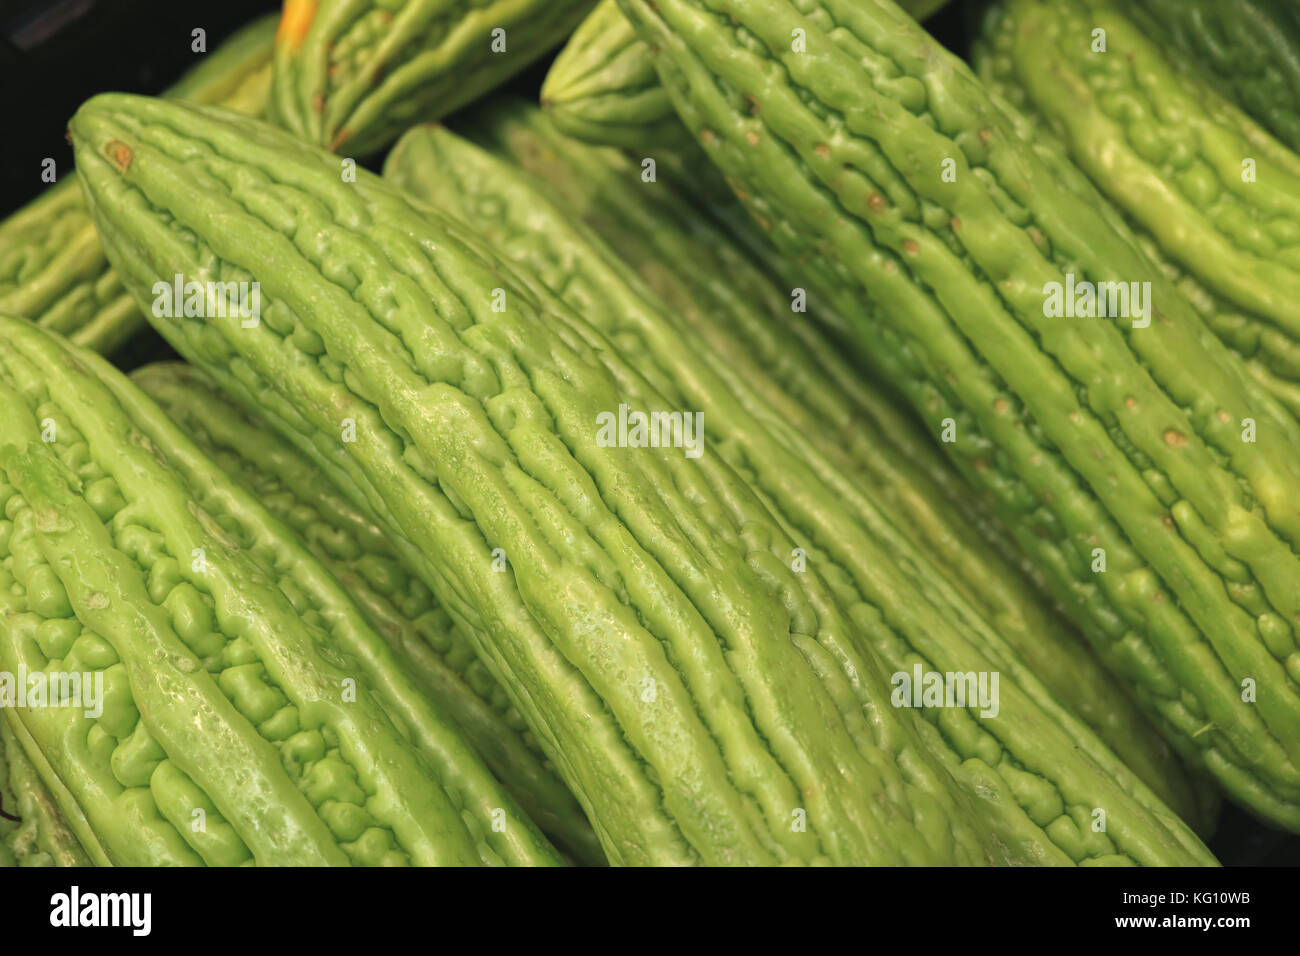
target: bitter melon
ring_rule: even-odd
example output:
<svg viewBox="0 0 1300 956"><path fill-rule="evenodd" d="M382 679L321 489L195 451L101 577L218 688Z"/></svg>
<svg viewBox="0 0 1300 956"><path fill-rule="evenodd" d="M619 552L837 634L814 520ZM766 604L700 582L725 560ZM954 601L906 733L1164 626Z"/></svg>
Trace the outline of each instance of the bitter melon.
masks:
<svg viewBox="0 0 1300 956"><path fill-rule="evenodd" d="M626 405L667 408L630 368L617 384L597 356L614 348L559 303L537 301L466 232L414 207L390 186L359 169L355 182L342 182L335 158L233 114L108 93L82 105L71 131L98 225L114 261L143 301L161 274L257 279L265 305L260 323L157 316L158 329L232 395L263 413L378 520L502 683L586 811L611 862L674 863L1001 861L1007 857L922 739L923 720L887 705L886 679L872 650L855 645L848 621L814 570L797 574L788 564L794 545L737 477L711 453L692 459L673 447L604 447L597 440L597 415Z"/></svg>
<svg viewBox="0 0 1300 956"><path fill-rule="evenodd" d="M1300 157L1272 138L1200 78L1181 69L1168 52L1149 40L1146 23L1131 20L1116 4L1086 0L1016 3L993 9L976 64L984 78L1013 102L1047 121L1073 159L1153 243L1194 288L1187 293L1215 332L1247 362L1253 374L1296 413L1300 414L1300 230ZM1104 48L1092 32L1104 29Z"/></svg>
<svg viewBox="0 0 1300 956"><path fill-rule="evenodd" d="M874 542L862 601L845 610L820 575L843 576L828 560L804 568L794 539L717 454L603 439L601 418L632 409L671 409L670 401L610 341L535 283L488 257L483 241L358 170L355 182L342 182L332 156L225 112L109 93L87 102L73 119L72 133L96 219L111 256L143 302L160 275L258 280L267 304L257 322L154 311L158 329L232 393L260 409L380 518L505 685L582 801L612 861L707 862L1214 862L1200 842L1098 743L1007 660L1002 705L1022 714L1033 700L1053 719L1002 765L994 734L1026 738L1011 721L977 728L964 708L949 708L929 720L891 705L875 646L949 630L933 602L948 596L941 580L918 592ZM987 735L963 761L939 733Z"/></svg>
<svg viewBox="0 0 1300 956"><path fill-rule="evenodd" d="M589 143L647 150L674 146L689 138L656 74L653 51L638 38L635 31L614 0L602 0L574 31L547 72L540 98L561 132ZM918 19L924 19L945 6L948 0L902 0L901 6Z"/></svg>
<svg viewBox="0 0 1300 956"><path fill-rule="evenodd" d="M1203 73L1218 91L1234 100L1293 150L1300 149L1300 9L1290 0L1139 0L1129 8L1141 21L1145 33L1180 58L1181 66Z"/></svg>
<svg viewBox="0 0 1300 956"><path fill-rule="evenodd" d="M412 123L444 116L519 72L563 39L594 4L592 0L285 0L276 39L271 118L307 141L360 158L385 147Z"/></svg>
<svg viewBox="0 0 1300 956"><path fill-rule="evenodd" d="M560 859L429 699L423 695L336 583L288 530L227 478L153 403L104 360L18 318L0 317L0 497L4 500L0 556L0 668L34 689L6 713L87 854L100 865L551 864Z"/></svg>
<svg viewBox="0 0 1300 956"><path fill-rule="evenodd" d="M37 199L0 224L0 312L22 316L69 337L76 343L105 354L112 353L147 323L106 261L85 207L82 193L73 176L67 174ZM217 103L231 109L259 116L269 94L271 49L276 20L273 14L242 28L164 94L198 103Z"/></svg>
<svg viewBox="0 0 1300 956"><path fill-rule="evenodd" d="M778 289L723 232L702 216L699 206L673 193L661 177L657 186L641 183L636 163L614 150L589 146L563 135L535 106L511 101L480 110L457 131L534 176L520 196L500 195L510 178L445 132L416 128L391 153L384 173L419 195L438 197L449 212L462 202L461 216L505 231L494 248L517 242L516 258L541 253L549 236L557 257L572 243L566 266L574 275L562 288L595 294L602 255L593 250L579 257L577 249L588 242L558 221L554 235L541 225L547 203L582 221L627 264L717 359L727 388L760 400L889 513L939 567L965 600L974 605L1050 690L1089 725L1168 805L1203 832L1212 830L1218 791L1204 779L1191 780L1164 741L1124 695L1082 642L1026 585L1023 556L915 423L898 411L898 399L843 359L834 343L801 313L793 313L791 294ZM622 311L574 304L614 325L625 321ZM671 365L680 359L672 352L658 359ZM604 283L619 282L609 268Z"/></svg>
<svg viewBox="0 0 1300 956"><path fill-rule="evenodd" d="M1014 824L997 819L988 823L1022 858L1039 862L1096 861L1125 856L1125 844L1080 840L1090 808L1101 807L1134 823L1150 811L1152 829L1165 811L1098 740L1058 706L1012 648L947 579L943 571L895 526L889 507L827 434L823 442L810 441L803 428L817 429L813 414L796 423L785 416L789 403L771 400L783 391L758 365L719 353L661 303L597 237L571 221L521 173L442 129L417 128L398 141L385 172L443 211L475 224L494 250L543 282L575 311L591 320L674 408L697 408L711 425L714 449L757 491L845 607L888 606L887 596L909 595L909 614L894 607L889 631L862 625L890 672L1000 674L998 713L991 716L973 698L955 712L926 711L942 733L934 745L952 750L955 776L980 794L999 793L995 806L982 807L992 817L1013 807ZM993 768L970 776L970 760ZM1060 754L1049 766L1040 759L1048 749ZM1024 787L1025 774L1038 778L1033 788Z"/></svg>
<svg viewBox="0 0 1300 956"><path fill-rule="evenodd" d="M1235 799L1280 825L1300 830L1300 655L1293 631L1300 612L1300 504L1300 426L1208 331L1190 305L1102 210L1083 204L1019 137L1001 107L967 68L886 0L826 0L797 7L782 0L620 0L644 39L658 48L660 74L687 124L768 225L778 245L831 279L814 293L831 296L937 433L945 419L957 439L944 445L973 480L998 495L1001 512L1026 551L1041 558L1054 590L1108 663L1125 677L1176 748L1209 769ZM1051 291L1072 282L1149 282L1148 310L1088 319L1052 317ZM804 38L806 53L790 48L794 30Z"/></svg>
<svg viewBox="0 0 1300 956"><path fill-rule="evenodd" d="M21 748L4 715L0 711L0 866L51 866L70 867L89 866L90 862L58 810L57 804Z"/></svg>
<svg viewBox="0 0 1300 956"><path fill-rule="evenodd" d="M582 863L599 864L604 859L594 834L573 797L558 780L500 686L474 656L472 648L456 632L446 611L437 605L429 591L406 567L380 530L335 488L314 464L255 417L236 406L197 368L177 363L149 365L132 373L133 382L158 403L173 421L236 482L290 527L345 589L376 631L389 645L403 670L446 712L493 773L509 788L526 812L555 841Z"/></svg>

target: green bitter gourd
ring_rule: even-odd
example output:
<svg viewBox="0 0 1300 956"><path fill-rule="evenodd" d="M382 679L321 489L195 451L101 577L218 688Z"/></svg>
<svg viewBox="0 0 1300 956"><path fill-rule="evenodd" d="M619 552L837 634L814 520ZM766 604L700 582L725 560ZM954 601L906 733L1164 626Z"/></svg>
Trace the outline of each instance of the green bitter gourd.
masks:
<svg viewBox="0 0 1300 956"><path fill-rule="evenodd" d="M594 834L573 797L555 775L498 683L492 678L425 586L408 570L382 532L344 496L313 463L261 421L235 404L199 369L179 363L161 363L140 368L130 376L223 471L296 532L308 549L328 569L389 645L401 666L456 724L470 744L544 832L582 863L596 865L605 860Z"/></svg>
<svg viewBox="0 0 1300 956"><path fill-rule="evenodd" d="M1078 636L1038 599L1026 581L1027 561L971 489L900 406L901 400L843 358L836 343L792 306L798 291L783 292L769 279L778 263L751 264L743 250L701 214L700 204L675 194L662 175L657 185L642 182L638 165L615 150L592 147L565 136L536 108L522 102L505 102L479 111L457 131L535 176L530 184L604 240L720 360L730 388L755 392L798 434L808 439L861 489L867 489L941 568L964 599L974 604L1057 697L1083 718L1160 797L1202 832L1212 830L1218 790L1205 779L1190 780L1165 742L1121 693ZM425 195L441 192L449 212L462 195L472 222L497 225L524 217L537 200L516 206L494 196L495 178L487 165L442 132L415 129L391 153L385 174ZM591 276L563 283L565 289L589 290L597 283ZM586 312L618 324L623 313L605 308ZM517 252L520 257L544 247L540 235ZM509 212L473 214L474 197L480 204ZM474 179L466 172L476 166L484 172Z"/></svg>
<svg viewBox="0 0 1300 956"><path fill-rule="evenodd" d="M653 50L642 42L614 0L600 0L595 9L578 25L548 70L541 92L541 102L562 132L589 143L653 151L691 141L655 71ZM902 0L902 7L918 19L924 19L945 6L948 0Z"/></svg>
<svg viewBox="0 0 1300 956"><path fill-rule="evenodd" d="M87 855L98 865L555 864L559 858L433 703L419 689L335 582L286 528L233 483L153 403L104 360L18 318L0 317L0 612L7 624L0 638L0 669L34 688L6 714Z"/></svg>
<svg viewBox="0 0 1300 956"><path fill-rule="evenodd" d="M77 867L90 866L90 861L65 820L52 794L23 750L8 719L0 712L0 843L0 865Z"/></svg>
<svg viewBox="0 0 1300 956"><path fill-rule="evenodd" d="M795 544L747 486L714 453L688 459L680 447L610 447L600 442L598 414L669 406L626 362L613 374L614 346L559 302L537 297L463 228L420 208L365 170L342 182L337 158L233 113L108 93L83 104L70 126L89 200L111 258L143 303L161 275L261 282L260 321L154 314L160 332L246 406L255 407L376 518L497 676L586 811L613 863L1003 863L1024 849L1001 844L930 744L930 725L914 712L891 707L883 666L813 567L799 574L788 564ZM1203 860L1193 848L1176 849L1144 828L1134 851ZM888 627L880 609L862 606L853 615L876 629Z"/></svg>
<svg viewBox="0 0 1300 956"><path fill-rule="evenodd" d="M1182 66L1200 72L1224 95L1233 99L1293 150L1300 150L1300 9L1290 0L1139 0L1127 9L1140 16L1147 35L1160 40L1170 54L1180 56Z"/></svg>
<svg viewBox="0 0 1300 956"><path fill-rule="evenodd" d="M1058 184L1073 168L1052 169L1023 144L1009 115L967 68L886 0L792 5L782 0L620 0L644 39L658 47L658 67L677 109L783 250L796 259L855 326L883 367L935 429L952 428L956 439L943 445L973 481L995 493L1009 526L1109 666L1131 681L1140 702L1179 751L1208 768L1237 800L1280 825L1300 830L1300 651L1296 644L1300 526L1300 426L1205 328L1190 305L1107 214ZM1151 282L1150 327L1137 316L1072 319L1050 316L1049 292L1071 276L1085 282ZM792 29L805 36L807 54L790 48Z"/></svg>
<svg viewBox="0 0 1300 956"><path fill-rule="evenodd" d="M308 142L353 156L366 156L385 147L413 122L433 120L451 112L503 82L558 44L591 8L593 0L313 0L285 0L277 36L270 117Z"/></svg>
<svg viewBox="0 0 1300 956"><path fill-rule="evenodd" d="M985 81L1013 103L1046 121L1073 160L1133 223L1148 252L1160 259L1213 330L1240 355L1254 376L1298 415L1300 407L1300 158L1266 133L1193 71L1182 68L1168 50L1149 40L1150 28L1113 3L1088 0L1010 3L990 9L975 64Z"/></svg>

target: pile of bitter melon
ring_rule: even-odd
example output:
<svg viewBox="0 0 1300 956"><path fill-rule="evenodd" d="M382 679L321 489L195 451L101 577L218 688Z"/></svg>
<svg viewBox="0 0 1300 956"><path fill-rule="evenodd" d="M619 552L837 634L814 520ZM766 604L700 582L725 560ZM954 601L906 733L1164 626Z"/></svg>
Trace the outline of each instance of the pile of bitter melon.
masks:
<svg viewBox="0 0 1300 956"><path fill-rule="evenodd" d="M1300 834L1300 163L1300 16L1281 0L1004 0L968 5L975 39L969 65L926 33L933 0L605 0L594 2L286 0L281 15L249 25L161 98L102 92L69 120L77 170L0 225L0 865L768 865L1214 865L1206 845L1224 798L1271 826ZM183 360L127 370L112 362L149 324ZM497 88L562 43L535 103Z"/></svg>

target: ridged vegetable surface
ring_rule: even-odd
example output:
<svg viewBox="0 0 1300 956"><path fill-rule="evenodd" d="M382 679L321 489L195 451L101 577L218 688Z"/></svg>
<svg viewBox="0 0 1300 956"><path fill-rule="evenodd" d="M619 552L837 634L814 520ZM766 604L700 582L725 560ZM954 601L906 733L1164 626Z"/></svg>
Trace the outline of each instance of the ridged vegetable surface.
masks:
<svg viewBox="0 0 1300 956"><path fill-rule="evenodd" d="M602 0L573 32L547 72L541 93L542 102L562 132L590 143L648 150L671 146L688 137L655 71L653 50L640 40L615 0ZM947 0L902 0L901 7L922 20L947 4Z"/></svg>
<svg viewBox="0 0 1300 956"><path fill-rule="evenodd" d="M132 373L132 379L229 476L292 529L348 593L376 631L387 642L402 669L454 721L466 739L537 824L582 863L604 862L597 840L575 800L556 776L499 684L490 675L426 588L408 569L382 532L306 457L257 418L236 406L201 370L179 363L149 365Z"/></svg>
<svg viewBox="0 0 1300 956"><path fill-rule="evenodd" d="M597 237L570 220L526 176L441 128L408 132L390 154L385 173L440 209L475 224L492 248L542 282L598 327L675 408L698 408L711 426L716 452L747 479L846 608L880 607L890 620L889 628L862 627L890 672L1000 674L997 714L986 713L974 699L964 707L924 711L939 732L932 746L948 758L954 778L988 800L979 807L984 824L1022 860L1043 863L1153 862L1195 852L1196 841L1104 745L1055 701L1019 657L924 553L893 523L888 504L868 492L852 463L828 445L820 448L768 398L783 391L759 366L719 354L657 299ZM1100 838L1089 833L1089 813L1098 806L1125 826Z"/></svg>
<svg viewBox="0 0 1300 956"><path fill-rule="evenodd" d="M451 865L556 863L558 857L430 700L423 695L341 589L288 530L227 478L151 401L100 358L14 317L0 319L0 492L4 498L0 609L7 623L0 645L0 669L64 681L73 673L103 694L59 706L31 699L9 711L30 743L23 743L92 861L122 865Z"/></svg>
<svg viewBox="0 0 1300 956"><path fill-rule="evenodd" d="M1042 117L1061 140L1070 156L1195 288L1187 293L1214 331L1242 355L1257 378L1300 415L1300 159L1198 78L1184 71L1166 50L1148 40L1149 27L1129 18L1115 3L1080 0L1010 2L992 12L977 63L981 74L1012 101ZM1092 29L1106 29L1106 51L1093 51Z"/></svg>
<svg viewBox="0 0 1300 956"><path fill-rule="evenodd" d="M89 866L90 862L59 810L55 800L21 747L7 719L0 711L0 866L51 866L70 867Z"/></svg>
<svg viewBox="0 0 1300 956"><path fill-rule="evenodd" d="M1102 210L1082 203L1018 137L1013 124L971 73L889 2L825 1L797 8L780 0L731 3L696 0L626 0L623 5L644 39L660 48L659 68L677 108L783 249L833 280L817 289L836 300L937 433L949 418L958 440L944 444L975 482L992 490L1023 548L1042 563L1056 593L1110 666L1132 682L1140 700L1178 750L1204 764L1236 799L1278 824L1300 830L1300 657L1294 632L1299 600L1300 426L1209 333L1189 304ZM1048 316L1049 283L1150 281L1154 314L1148 327L1133 328L1134 317L1071 319ZM807 54L789 49L794 28L806 30Z"/></svg>
<svg viewBox="0 0 1300 956"><path fill-rule="evenodd" d="M1119 692L1079 638L1038 602L1018 571L995 555L973 521L983 516L972 495L911 421L896 412L892 396L862 377L768 279L687 201L672 194L664 183L642 184L636 164L614 151L590 147L563 136L536 108L520 103L479 112L467 134L529 171L525 175L495 160L443 129L415 128L398 142L385 167L386 176L445 211L479 227L497 251L539 277L636 359L638 368L703 410L717 432L721 452L798 525L798 534L825 544L838 564L860 580L868 575L863 550L871 546L851 535L906 537L939 572L919 576L945 578L958 593L947 610L971 605L1011 647L1006 657L1022 659L1054 696L1087 721L1147 784L1183 817L1208 828L1213 810L1204 783L1192 786L1166 743ZM824 503L812 514L801 511L799 493ZM977 649L988 628L970 627ZM1026 722L1024 715L1006 714L1009 722Z"/></svg>
<svg viewBox="0 0 1300 956"><path fill-rule="evenodd" d="M532 294L466 231L412 205L390 186L359 170L356 183L341 182L335 158L231 113L121 95L100 95L82 106L71 126L98 224L112 258L143 300L159 275L216 274L260 280L264 320L251 329L233 321L158 320L169 341L245 404L257 407L378 518L497 676L580 801L613 863L1001 862L1016 853L982 823L969 795L953 781L916 711L891 708L883 665L854 628L886 626L881 610L863 605L850 620L814 568L798 573L790 566L795 544L749 489L714 453L691 459L674 447L613 447L598 443L598 414L671 407L625 362L613 375L614 347L564 305Z"/></svg>
<svg viewBox="0 0 1300 956"><path fill-rule="evenodd" d="M1129 8L1141 17L1145 34L1179 57L1181 65L1204 74L1220 93L1234 100L1292 149L1300 149L1300 8L1291 0L1139 0Z"/></svg>
<svg viewBox="0 0 1300 956"><path fill-rule="evenodd" d="M364 156L384 148L412 123L444 116L519 72L563 39L592 7L595 0L285 0L276 41L271 117L307 141L350 156Z"/></svg>
<svg viewBox="0 0 1300 956"><path fill-rule="evenodd" d="M0 313L20 315L71 338L76 343L108 355L146 325L144 317L109 266L84 205L84 197L71 171L66 171L42 196L0 223ZM164 94L204 104L215 103L252 115L260 115L269 93L271 49L276 19L268 15L237 32Z"/></svg>

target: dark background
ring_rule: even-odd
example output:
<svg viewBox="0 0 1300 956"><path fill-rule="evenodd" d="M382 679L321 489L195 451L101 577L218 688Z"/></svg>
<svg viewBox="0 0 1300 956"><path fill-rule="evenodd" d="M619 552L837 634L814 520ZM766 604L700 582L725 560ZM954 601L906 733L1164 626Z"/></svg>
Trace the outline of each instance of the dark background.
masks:
<svg viewBox="0 0 1300 956"><path fill-rule="evenodd" d="M6 216L42 192L41 163L49 156L56 160L60 177L72 172L72 151L65 138L67 121L82 101L99 92L116 91L156 94L173 82L203 54L191 53L191 30L205 28L209 53L237 28L262 13L278 9L276 0L214 0L204 3L169 0L0 0L0 101L11 119L0 156L0 217ZM1210 847L1225 865L1300 865L1300 838L1267 828L1233 806L1226 807ZM970 9L958 1L927 23L932 33L953 50L965 55ZM114 358L124 368L177 356L150 330ZM514 80L511 87L523 96L535 97L547 65L544 61ZM365 164L377 169L383 156Z"/></svg>

